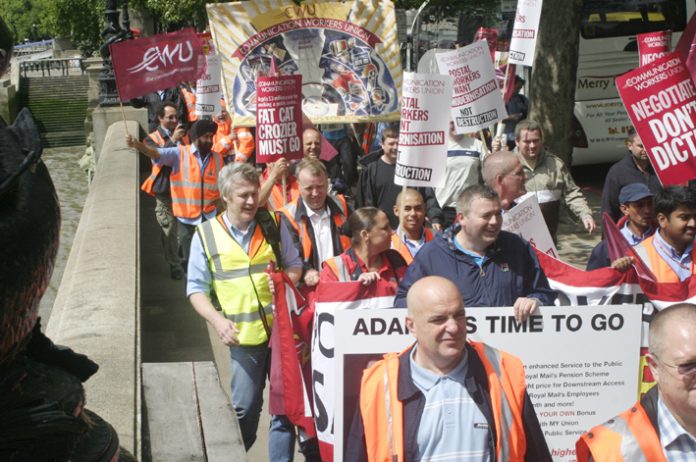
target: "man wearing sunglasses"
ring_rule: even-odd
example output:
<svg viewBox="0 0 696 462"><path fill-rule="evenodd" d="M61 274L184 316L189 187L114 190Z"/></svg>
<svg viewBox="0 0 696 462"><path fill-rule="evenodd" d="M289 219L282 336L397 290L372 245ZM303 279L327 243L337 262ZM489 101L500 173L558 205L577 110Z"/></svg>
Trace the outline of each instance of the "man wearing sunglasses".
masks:
<svg viewBox="0 0 696 462"><path fill-rule="evenodd" d="M591 461L599 462L620 460L631 461L649 461L653 462L693 460L696 453L696 304L681 303L665 309L657 313L650 324L648 364L657 384L631 409L582 435L576 444L578 462Z"/></svg>

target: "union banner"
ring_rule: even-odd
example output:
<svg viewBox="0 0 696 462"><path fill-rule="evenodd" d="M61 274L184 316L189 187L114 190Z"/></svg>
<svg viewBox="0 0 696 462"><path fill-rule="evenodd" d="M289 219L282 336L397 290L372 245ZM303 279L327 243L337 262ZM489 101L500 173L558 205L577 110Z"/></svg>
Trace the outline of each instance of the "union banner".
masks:
<svg viewBox="0 0 696 462"><path fill-rule="evenodd" d="M226 100L235 126L254 126L257 100L256 77L269 75L272 64L280 75L302 75L302 110L315 123L337 123L399 120L398 90L402 82L402 72L394 6L390 0L357 0L345 2L319 1L295 5L284 0L260 0L239 2L207 4L207 10L214 44L222 59L223 87Z"/></svg>

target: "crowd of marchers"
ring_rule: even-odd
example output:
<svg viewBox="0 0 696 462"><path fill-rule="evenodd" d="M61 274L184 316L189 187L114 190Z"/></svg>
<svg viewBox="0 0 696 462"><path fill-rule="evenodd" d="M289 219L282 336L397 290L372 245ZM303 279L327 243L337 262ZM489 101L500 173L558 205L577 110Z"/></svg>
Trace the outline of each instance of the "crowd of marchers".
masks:
<svg viewBox="0 0 696 462"><path fill-rule="evenodd" d="M416 342L407 351L387 357L365 371L345 457L349 460L403 460L540 461L552 459L526 389L522 363L512 355L466 339L465 309L512 306L518 322L523 322L541 306L554 304L555 297L532 246L520 236L501 230L503 215L529 194L536 195L551 236L556 241L560 208L566 205L590 233L597 228L590 207L563 161L544 148L544 132L537 123L514 114L504 139L482 140L449 127L445 185L438 188L403 188L394 183L399 133L398 124L333 125L302 131L304 158L295 163L283 159L261 166L254 162L253 129L232 127L226 111L210 119L197 118L191 88L183 87L147 95L141 102L151 113L150 133L142 141L127 135L127 144L152 159L152 172L141 188L156 198L155 213L172 279L186 278L186 294L195 310L214 327L221 341L230 347L232 366L231 392L246 449L255 442L270 359L269 339L273 325L273 286L267 273L283 270L304 294L311 294L321 283L355 281L395 297L395 306L408 308L406 323ZM696 305L680 304L657 313L651 327L648 363L658 385L628 412L587 432L578 442L578 460L688 460L696 451ZM687 282L694 272L693 243L696 236L696 192L687 186L660 187L639 136L629 133L626 157L610 168L604 186L602 207L616 222L621 233L659 282ZM292 460L297 437L294 425L283 415L273 415L269 432L269 456L272 461ZM627 255L611 260L604 240L592 251L587 270L610 266L619 271L629 271L636 257ZM318 441L299 436L300 449L307 460L321 460ZM322 136L339 152L331 160L322 155Z"/></svg>

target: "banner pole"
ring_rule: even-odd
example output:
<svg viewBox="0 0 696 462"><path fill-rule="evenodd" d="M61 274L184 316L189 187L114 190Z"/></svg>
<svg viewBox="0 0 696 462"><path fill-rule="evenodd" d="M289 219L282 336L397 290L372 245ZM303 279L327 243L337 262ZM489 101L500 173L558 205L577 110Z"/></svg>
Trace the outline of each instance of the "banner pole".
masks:
<svg viewBox="0 0 696 462"><path fill-rule="evenodd" d="M283 201L283 205L286 206L287 204L287 183L286 176L283 176L282 181L282 189Z"/></svg>
<svg viewBox="0 0 696 462"><path fill-rule="evenodd" d="M121 112L123 119L125 131L127 136L130 136L129 130L128 130L124 107L121 101L119 99L119 103L121 111Z"/></svg>
<svg viewBox="0 0 696 462"><path fill-rule="evenodd" d="M504 77L502 94L504 100L507 90L508 80L510 68L509 53L508 51L508 61L506 65L506 68ZM496 126L496 130L495 137L500 138L503 134L504 126L505 126L503 122L498 122Z"/></svg>

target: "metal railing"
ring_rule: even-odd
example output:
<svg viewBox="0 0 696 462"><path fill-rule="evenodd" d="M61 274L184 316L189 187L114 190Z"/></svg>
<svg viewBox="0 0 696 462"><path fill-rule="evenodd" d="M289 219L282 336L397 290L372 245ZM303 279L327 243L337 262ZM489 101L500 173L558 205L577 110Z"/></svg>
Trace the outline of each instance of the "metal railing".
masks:
<svg viewBox="0 0 696 462"><path fill-rule="evenodd" d="M53 48L53 39L48 39L50 40L45 40L36 42L32 42L16 45L13 48L13 54L18 55L29 53L29 54L47 50Z"/></svg>
<svg viewBox="0 0 696 462"><path fill-rule="evenodd" d="M77 74L85 74L85 64L80 56L75 58L65 58L47 59L41 60L20 62L20 73L22 77L29 77L36 76L40 72L42 77L51 76L65 76Z"/></svg>

